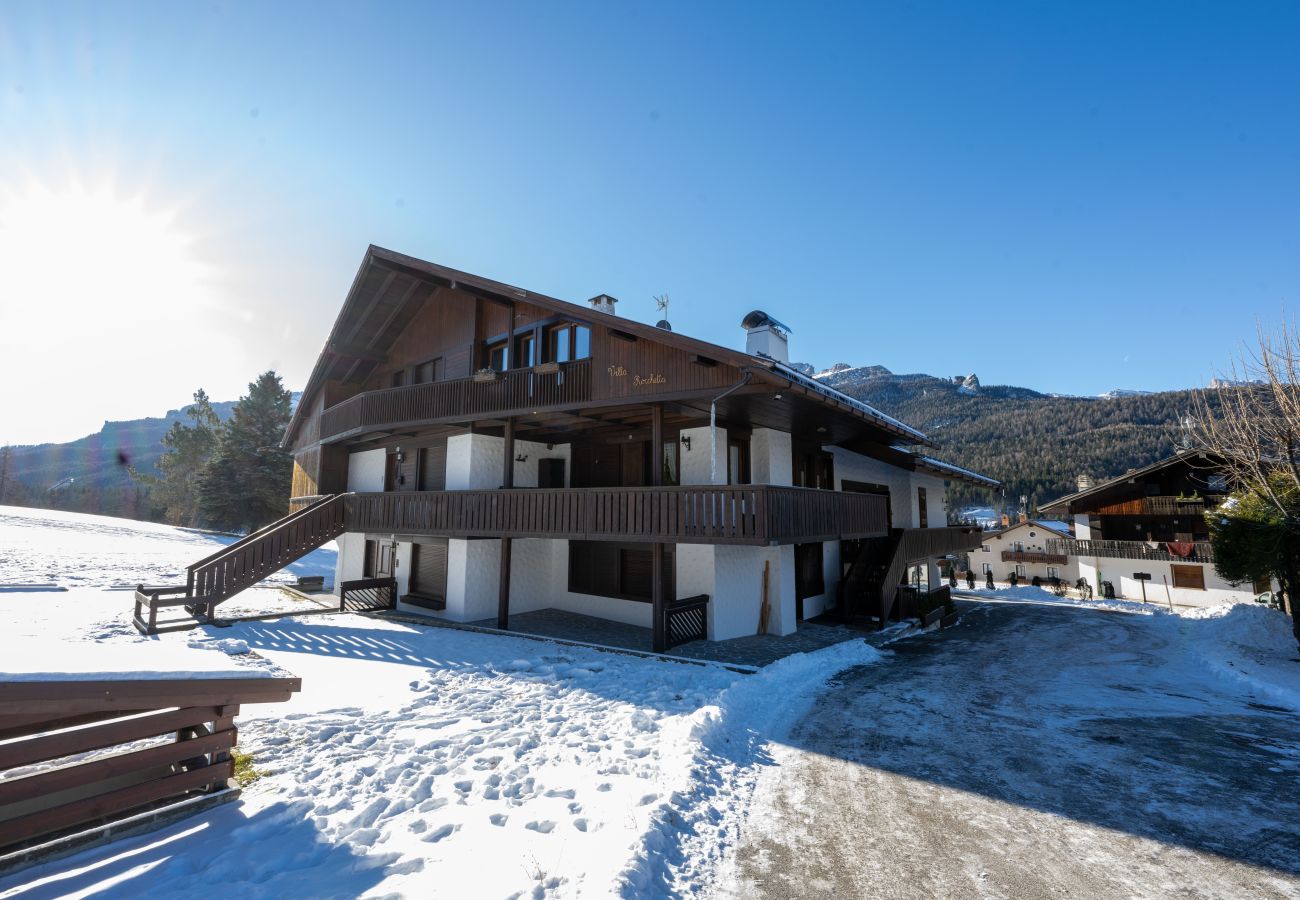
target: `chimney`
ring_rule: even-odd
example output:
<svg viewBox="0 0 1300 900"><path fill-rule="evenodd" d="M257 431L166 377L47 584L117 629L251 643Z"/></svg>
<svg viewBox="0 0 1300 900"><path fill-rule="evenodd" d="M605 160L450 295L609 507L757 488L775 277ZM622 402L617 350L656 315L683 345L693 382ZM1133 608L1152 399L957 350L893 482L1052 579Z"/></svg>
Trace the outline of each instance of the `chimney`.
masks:
<svg viewBox="0 0 1300 900"><path fill-rule="evenodd" d="M741 325L746 331L746 353L764 356L782 363L789 363L788 337L790 328L761 311L755 310L743 318Z"/></svg>
<svg viewBox="0 0 1300 900"><path fill-rule="evenodd" d="M603 293L590 299L589 303L592 309L601 312L611 315L615 315L615 304L618 302L616 298Z"/></svg>
<svg viewBox="0 0 1300 900"><path fill-rule="evenodd" d="M1095 485L1091 476L1084 474L1079 474L1076 479L1076 487L1078 491L1082 491L1090 489Z"/></svg>

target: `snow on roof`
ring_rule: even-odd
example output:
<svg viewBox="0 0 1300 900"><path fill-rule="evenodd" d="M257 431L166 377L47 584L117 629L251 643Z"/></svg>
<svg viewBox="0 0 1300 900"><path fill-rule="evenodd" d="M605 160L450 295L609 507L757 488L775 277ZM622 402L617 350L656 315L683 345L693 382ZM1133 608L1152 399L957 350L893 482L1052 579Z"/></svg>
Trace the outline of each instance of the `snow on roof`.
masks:
<svg viewBox="0 0 1300 900"><path fill-rule="evenodd" d="M949 472L966 479L991 487L997 487L1001 485L1000 481L953 464L925 456L919 456L918 460L929 466Z"/></svg>
<svg viewBox="0 0 1300 900"><path fill-rule="evenodd" d="M1046 521L1038 521L1038 523L1044 527L1066 535L1070 534L1070 523L1061 521L1050 520Z"/></svg>
<svg viewBox="0 0 1300 900"><path fill-rule="evenodd" d="M915 438L917 443L930 444L929 438L923 433L882 412L864 403L822 383L778 361L765 356L753 356L761 363L782 376L824 395L846 404L879 421L889 429Z"/></svg>

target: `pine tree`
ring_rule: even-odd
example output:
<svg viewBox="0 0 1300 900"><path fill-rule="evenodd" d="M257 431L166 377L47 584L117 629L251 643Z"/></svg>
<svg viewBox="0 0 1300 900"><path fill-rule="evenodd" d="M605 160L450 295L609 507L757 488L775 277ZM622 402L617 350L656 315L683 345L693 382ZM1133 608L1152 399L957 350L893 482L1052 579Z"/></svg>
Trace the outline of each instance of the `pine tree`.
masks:
<svg viewBox="0 0 1300 900"><path fill-rule="evenodd" d="M292 458L277 448L290 420L291 395L274 371L267 371L249 386L249 391L236 405L231 418L222 429L213 457L199 478L197 494L200 514L205 521L218 528L251 531L287 513L292 470Z"/></svg>
<svg viewBox="0 0 1300 900"><path fill-rule="evenodd" d="M0 448L0 505L6 505L6 501L9 476L9 467L11 450L7 443L3 448Z"/></svg>
<svg viewBox="0 0 1300 900"><path fill-rule="evenodd" d="M198 481L211 460L219 442L222 425L205 391L201 388L193 394L194 402L186 411L191 423L174 422L162 439L167 450L157 462L158 476L143 475L132 469L132 475L149 488L149 502L164 508L166 521L172 524L193 526L201 523L198 496Z"/></svg>

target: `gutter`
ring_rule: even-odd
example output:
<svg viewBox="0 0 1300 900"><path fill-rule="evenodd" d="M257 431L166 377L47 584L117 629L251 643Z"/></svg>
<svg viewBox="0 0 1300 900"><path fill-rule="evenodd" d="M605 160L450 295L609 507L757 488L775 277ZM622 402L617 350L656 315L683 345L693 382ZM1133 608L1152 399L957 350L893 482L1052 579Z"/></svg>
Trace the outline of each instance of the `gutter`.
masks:
<svg viewBox="0 0 1300 900"><path fill-rule="evenodd" d="M716 474L717 462L716 416L716 403L751 382L753 375L751 369L745 368L743 378L713 398L710 404L710 446L711 452L710 467L710 484L717 484Z"/></svg>

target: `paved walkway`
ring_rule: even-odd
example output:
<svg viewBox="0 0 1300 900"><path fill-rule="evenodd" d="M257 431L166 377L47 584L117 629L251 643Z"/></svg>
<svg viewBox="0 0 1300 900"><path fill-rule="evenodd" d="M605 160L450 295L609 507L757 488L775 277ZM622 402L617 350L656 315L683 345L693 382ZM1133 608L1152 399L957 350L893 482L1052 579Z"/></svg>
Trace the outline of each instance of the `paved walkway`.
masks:
<svg viewBox="0 0 1300 900"><path fill-rule="evenodd" d="M771 750L777 766L767 768L749 813L723 894L747 898L859 897L962 898L1300 897L1300 719L1202 671L1187 655L1185 623L1178 620L1065 607L1003 603L964 605L963 623L944 632L892 643L890 661L843 672L807 715Z"/></svg>
<svg viewBox="0 0 1300 900"><path fill-rule="evenodd" d="M716 642L695 641L672 648L668 654L686 658L730 664L762 667L792 654L817 650L847 640L869 638L872 634L840 626L803 622L795 634L786 636L757 635ZM510 615L511 631L645 652L651 652L652 629L554 609L546 609ZM467 623L480 628L496 629L496 619Z"/></svg>

